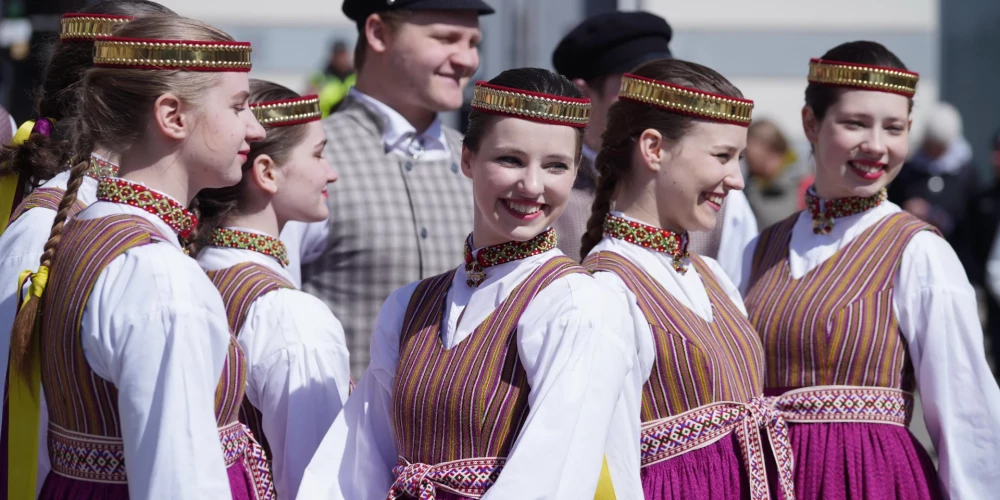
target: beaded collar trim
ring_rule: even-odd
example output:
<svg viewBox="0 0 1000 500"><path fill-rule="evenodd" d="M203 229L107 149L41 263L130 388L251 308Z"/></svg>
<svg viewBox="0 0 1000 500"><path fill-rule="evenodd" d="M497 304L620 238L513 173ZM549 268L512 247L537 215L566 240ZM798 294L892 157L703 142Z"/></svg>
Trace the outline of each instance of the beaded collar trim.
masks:
<svg viewBox="0 0 1000 500"><path fill-rule="evenodd" d="M221 42L122 38L118 37L98 37L95 42L94 55L94 67L101 67L136 69L197 71L204 72L249 72L251 68L251 45L247 42Z"/></svg>
<svg viewBox="0 0 1000 500"><path fill-rule="evenodd" d="M285 245L278 239L270 236L227 228L218 228L211 234L211 245L221 247L249 250L274 258L283 266L288 266L289 262Z"/></svg>
<svg viewBox="0 0 1000 500"><path fill-rule="evenodd" d="M85 42L92 41L99 36L110 36L114 29L134 19L132 16L105 15L82 13L67 13L62 16L60 24L60 42Z"/></svg>
<svg viewBox="0 0 1000 500"><path fill-rule="evenodd" d="M484 248L474 255L470 243L472 239L471 235L467 238L465 246L465 269L468 276L467 283L469 287L475 288L486 279L485 270L487 268L537 255L556 248L557 244L557 237L554 229L550 229L525 242L512 241Z"/></svg>
<svg viewBox="0 0 1000 500"><path fill-rule="evenodd" d="M879 91L898 94L912 98L916 91L919 75L914 72L893 68L825 60L814 58L810 60L808 81L814 83Z"/></svg>
<svg viewBox="0 0 1000 500"><path fill-rule="evenodd" d="M129 205L136 207L156 216L169 226L182 238L187 240L197 225L197 219L194 214L184 208L180 203L165 195L155 192L144 186L123 179L106 177L99 180L97 195L98 200Z"/></svg>
<svg viewBox="0 0 1000 500"><path fill-rule="evenodd" d="M273 101L268 101L250 104L249 107L261 125L271 127L286 126L306 123L321 120L321 111L318 98L315 94L302 97Z"/></svg>
<svg viewBox="0 0 1000 500"><path fill-rule="evenodd" d="M563 125L578 128L586 127L590 115L591 103L590 99L574 98L533 92L494 85L479 80L475 86L471 108L488 113L504 115L544 123Z"/></svg>
<svg viewBox="0 0 1000 500"><path fill-rule="evenodd" d="M98 180L105 177L116 177L118 174L118 165L98 156L92 154L90 157L90 165L88 169L85 173L88 177Z"/></svg>
<svg viewBox="0 0 1000 500"><path fill-rule="evenodd" d="M690 238L686 232L679 234L671 231L629 220L609 214L605 220L604 229L605 236L622 240L655 251L671 255L673 268L680 274L685 274L690 264L688 247Z"/></svg>
<svg viewBox="0 0 1000 500"><path fill-rule="evenodd" d="M720 95L631 74L624 74L618 95L620 99L628 100L651 105L669 111L699 118L747 127L749 126L754 105L753 101L745 99Z"/></svg>
<svg viewBox="0 0 1000 500"><path fill-rule="evenodd" d="M879 193L869 198L853 197L841 198L830 200L825 200L817 196L814 188L810 187L807 191L805 198L806 205L812 216L814 234L828 234L834 227L835 219L861 213L876 207L887 199L887 191L884 187Z"/></svg>

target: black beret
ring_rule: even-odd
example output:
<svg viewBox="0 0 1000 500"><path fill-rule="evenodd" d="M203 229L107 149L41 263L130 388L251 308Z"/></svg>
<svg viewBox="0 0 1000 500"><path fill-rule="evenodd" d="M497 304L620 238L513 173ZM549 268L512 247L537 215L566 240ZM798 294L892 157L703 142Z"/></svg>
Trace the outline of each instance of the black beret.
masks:
<svg viewBox="0 0 1000 500"><path fill-rule="evenodd" d="M344 0L342 10L347 17L359 24L363 23L371 14L395 10L473 10L481 15L494 13L494 9L482 0Z"/></svg>
<svg viewBox="0 0 1000 500"><path fill-rule="evenodd" d="M552 60L555 70L570 79L580 78L586 81L602 75L627 72L649 60L669 58L671 54L668 46L672 36L672 31L668 23L662 18L650 13L641 11L625 12L617 11L594 16L585 20L566 35L560 42L553 53Z"/></svg>

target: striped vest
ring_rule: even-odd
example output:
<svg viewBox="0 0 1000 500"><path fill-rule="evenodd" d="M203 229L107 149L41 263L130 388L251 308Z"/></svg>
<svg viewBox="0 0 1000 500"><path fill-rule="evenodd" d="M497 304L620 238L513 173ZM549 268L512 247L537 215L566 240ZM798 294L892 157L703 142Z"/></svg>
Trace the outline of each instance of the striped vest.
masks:
<svg viewBox="0 0 1000 500"><path fill-rule="evenodd" d="M761 337L766 355L765 388L776 389L836 385L885 387L911 391L915 383L905 340L902 336L893 309L894 283L902 253L912 237L921 231L935 229L904 211L886 217L862 233L828 260L799 279L792 278L788 258L792 229L800 214L794 215L762 232L754 253L746 302L749 317Z"/></svg>
<svg viewBox="0 0 1000 500"><path fill-rule="evenodd" d="M49 434L49 453L53 460L53 470L63 467L79 472L82 464L76 462L60 464L60 460L75 460L74 452L88 452L80 443L93 447L102 438L121 438L116 387L93 372L85 358L81 337L81 324L88 299L101 272L117 257L134 248L166 239L144 218L128 215L115 215L91 220L72 220L66 225L60 244L63 251L56 253L42 306L44 311L40 331L42 359L41 370L50 424L62 429L59 435ZM216 394L216 416L220 428L236 422L246 376L246 367L242 351L232 337L229 353ZM95 470L111 468L110 463L90 464ZM75 441L63 440L63 435L79 438ZM120 479L124 480L124 468L120 467Z"/></svg>
<svg viewBox="0 0 1000 500"><path fill-rule="evenodd" d="M36 208L44 208L54 211L58 211L59 206L66 190L59 188L41 188L35 190L25 197L23 201L19 204L10 217L9 223L12 223L29 210ZM70 210L69 215L71 218L88 206L78 197Z"/></svg>
<svg viewBox="0 0 1000 500"><path fill-rule="evenodd" d="M570 258L559 256L545 262L511 293L495 311L467 338L451 349L444 349L441 338L441 328L447 295L455 270L421 281L410 299L400 337L399 360L392 399L392 416L399 456L411 463L438 464L454 460L484 457L506 457L518 435L527 416L529 387L519 358L516 331L518 321L532 299L553 281L568 275L587 272Z"/></svg>
<svg viewBox="0 0 1000 500"><path fill-rule="evenodd" d="M209 271L207 273L212 282L219 290L226 308L227 318L231 329L238 338L245 321L248 311L256 300L269 292L281 289L295 289L295 286L280 275L262 265L250 262L245 262L225 269ZM269 457L273 456L262 427L262 413L250 403L249 399L244 398L239 413L239 419L246 424Z"/></svg>
<svg viewBox="0 0 1000 500"><path fill-rule="evenodd" d="M752 326L728 296L711 271L699 256L691 253L691 262L704 283L713 310L713 321L707 322L665 290L662 285L630 260L614 252L603 251L589 255L584 264L592 272L610 272L619 277L636 297L638 305L652 329L657 355L651 374L643 389L642 422L652 422L720 401L746 402L762 393L763 357L761 345Z"/></svg>

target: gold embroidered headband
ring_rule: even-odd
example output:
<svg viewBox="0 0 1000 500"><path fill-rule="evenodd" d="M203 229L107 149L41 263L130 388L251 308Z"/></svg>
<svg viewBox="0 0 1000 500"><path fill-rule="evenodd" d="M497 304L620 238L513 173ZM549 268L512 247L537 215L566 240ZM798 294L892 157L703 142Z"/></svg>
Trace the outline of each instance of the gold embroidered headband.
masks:
<svg viewBox="0 0 1000 500"><path fill-rule="evenodd" d="M651 79L631 74L624 74L618 98L652 105L666 110L699 118L748 127L751 121L751 116L754 105L751 100L715 94L666 82Z"/></svg>
<svg viewBox="0 0 1000 500"><path fill-rule="evenodd" d="M99 37L95 42L94 66L133 69L174 70L216 72L249 72L251 68L251 44L247 42L228 42L140 39L133 39L114 37Z"/></svg>
<svg viewBox="0 0 1000 500"><path fill-rule="evenodd" d="M98 36L110 36L115 28L134 19L130 16L107 15L80 13L68 13L63 15L61 19L60 40L64 42L86 42L95 40Z"/></svg>
<svg viewBox="0 0 1000 500"><path fill-rule="evenodd" d="M539 122L582 128L586 127L590 113L591 104L589 99L564 97L493 85L480 80L475 86L471 107L484 112L509 116Z"/></svg>
<svg viewBox="0 0 1000 500"><path fill-rule="evenodd" d="M912 98L915 93L919 77L918 73L900 69L868 65L825 60L814 58L810 61L808 81L814 83L879 91L898 94Z"/></svg>
<svg viewBox="0 0 1000 500"><path fill-rule="evenodd" d="M302 97L273 101L269 101L250 104L250 108L261 125L272 127L295 125L320 120L322 116L317 95L311 95Z"/></svg>

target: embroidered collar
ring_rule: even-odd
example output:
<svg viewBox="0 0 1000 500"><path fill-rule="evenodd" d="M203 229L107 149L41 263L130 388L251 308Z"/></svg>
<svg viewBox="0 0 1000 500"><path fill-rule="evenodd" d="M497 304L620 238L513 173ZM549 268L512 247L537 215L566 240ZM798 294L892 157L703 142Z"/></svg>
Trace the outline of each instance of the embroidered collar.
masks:
<svg viewBox="0 0 1000 500"><path fill-rule="evenodd" d="M197 225L197 219L194 214L187 210L179 203L168 196L154 191L142 185L118 178L105 177L99 180L97 195L98 200L129 205L136 207L156 216L169 226L182 238L187 240Z"/></svg>
<svg viewBox="0 0 1000 500"><path fill-rule="evenodd" d="M807 191L805 198L805 203L812 216L814 234L827 234L833 229L836 218L846 217L867 211L879 205L887 199L887 190L884 188L875 195L867 198L855 197L849 197L830 200L825 200L816 195L814 187L810 187Z"/></svg>
<svg viewBox="0 0 1000 500"><path fill-rule="evenodd" d="M267 235L227 228L218 228L211 234L211 244L215 246L248 250L260 253L275 259L283 266L288 266L289 262L285 245L278 239Z"/></svg>
<svg viewBox="0 0 1000 500"><path fill-rule="evenodd" d="M91 154L90 159L90 165L88 169L85 173L88 177L98 180L105 177L117 177L119 168L118 165L110 161L95 154Z"/></svg>
<svg viewBox="0 0 1000 500"><path fill-rule="evenodd" d="M604 229L604 235L634 244L659 252L671 255L673 268L680 274L685 274L690 264L688 247L689 243L689 237L687 233L678 233L633 221L617 216L609 214L605 220Z"/></svg>
<svg viewBox="0 0 1000 500"><path fill-rule="evenodd" d="M550 229L525 242L512 241L480 249L475 255L471 246L471 235L466 239L465 250L465 268L468 276L467 283L469 287L475 288L486 279L485 270L487 268L537 255L556 248L557 244L557 238L554 229Z"/></svg>

